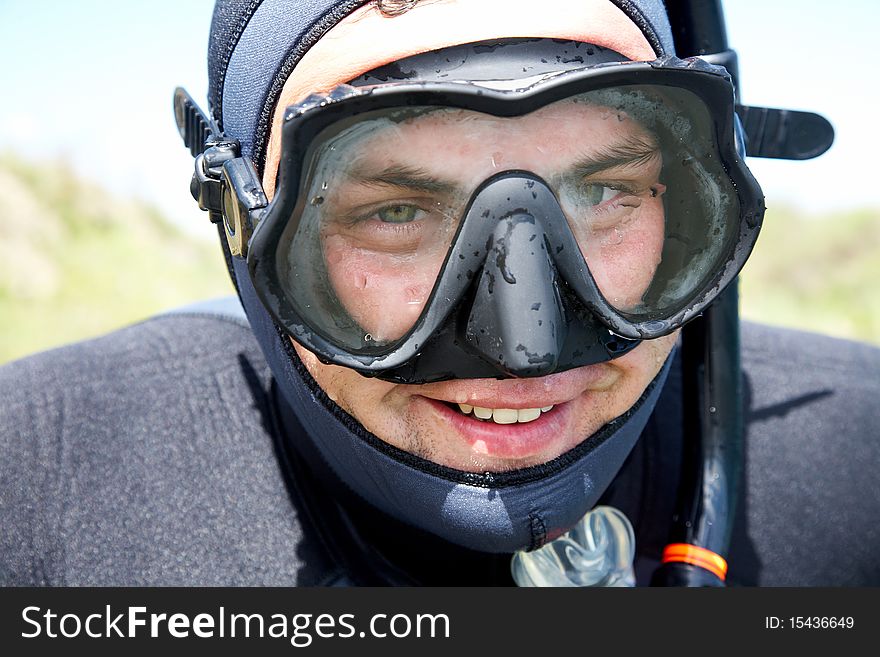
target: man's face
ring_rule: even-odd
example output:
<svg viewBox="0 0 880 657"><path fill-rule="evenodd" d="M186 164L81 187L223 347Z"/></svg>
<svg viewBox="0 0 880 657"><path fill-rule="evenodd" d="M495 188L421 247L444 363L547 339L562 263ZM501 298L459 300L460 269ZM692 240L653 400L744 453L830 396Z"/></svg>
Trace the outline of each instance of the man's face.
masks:
<svg viewBox="0 0 880 657"><path fill-rule="evenodd" d="M335 297L372 343L388 343L403 337L421 315L473 193L487 178L506 170L524 170L539 175L556 192L573 233L601 292L619 310L634 310L650 284L661 255L664 238L663 185L660 181L662 158L654 136L625 113L581 99L558 102L520 118L500 118L465 110L437 109L401 121L375 120L344 132L321 148L334 156L317 168L328 173L313 181L314 195L325 200L311 212L318 222L325 267Z"/></svg>
<svg viewBox="0 0 880 657"><path fill-rule="evenodd" d="M537 173L555 188L572 231L604 296L621 310L638 303L659 261L663 238L661 159L650 133L631 118L598 105L565 101L518 119L497 119L463 111L430 113L375 134L360 158L339 167L333 184L340 187L321 224L323 258L336 296L351 316L377 341L395 340L407 331L421 312L448 249L462 207L478 184L500 170L523 169ZM328 396L383 441L436 463L468 472L505 471L544 463L568 451L627 410L638 400L665 360L675 341L675 335L643 343L620 359L536 378L457 380L421 385L396 384L364 377L347 368L323 364L306 348L293 344L305 365ZM434 34L444 12L458 5L484 11L497 0L446 2L421 5L393 22L406 19L410 31ZM654 57L633 24L617 22L614 34L620 43L606 44L597 34L580 35L580 40L611 46L633 59ZM370 34L369 13L362 14L335 36L336 53L341 49L340 38L348 38L355 53L384 47L382 39L356 41ZM282 107L302 95L300 86L329 64L316 53L313 67L304 59L282 93ZM644 156L613 167L593 167L610 148L640 146ZM599 10L608 24L608 0L549 0L570 12ZM267 156L266 187L271 194L278 151L277 127ZM355 77L349 69L337 71L337 83ZM388 53L375 55L371 68L388 60ZM486 35L452 41L458 43L501 35ZM496 9L513 11L509 1ZM388 172L408 174L392 180ZM579 36L559 33L535 36Z"/></svg>

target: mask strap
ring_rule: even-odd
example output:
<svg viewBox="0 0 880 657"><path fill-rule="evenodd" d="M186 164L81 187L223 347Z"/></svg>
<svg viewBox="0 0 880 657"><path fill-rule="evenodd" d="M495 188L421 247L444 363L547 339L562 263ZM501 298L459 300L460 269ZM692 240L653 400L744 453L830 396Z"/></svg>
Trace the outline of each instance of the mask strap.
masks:
<svg viewBox="0 0 880 657"><path fill-rule="evenodd" d="M251 160L240 155L241 149L237 140L227 138L212 119L201 110L186 90L179 87L174 92L173 104L176 123L180 136L195 159L194 171L189 190L201 209L207 211L210 221L217 225L228 273L241 300L241 295L233 269L232 256L246 257L249 238L268 203L257 173Z"/></svg>

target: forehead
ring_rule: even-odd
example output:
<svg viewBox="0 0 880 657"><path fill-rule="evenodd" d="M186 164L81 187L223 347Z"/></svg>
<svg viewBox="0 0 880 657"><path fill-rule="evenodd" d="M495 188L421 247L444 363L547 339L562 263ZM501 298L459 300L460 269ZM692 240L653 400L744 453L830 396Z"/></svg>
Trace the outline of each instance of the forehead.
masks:
<svg viewBox="0 0 880 657"><path fill-rule="evenodd" d="M580 100L568 100L554 103L524 116L503 118L463 109L435 109L403 120L375 119L375 126L364 131L357 148L359 165L369 160L373 163L390 162L427 166L440 164L463 167L473 163L475 158L491 157L498 166L532 166L544 168L551 164L606 151L610 148L637 145L650 148L656 141L652 133L622 110Z"/></svg>
<svg viewBox="0 0 880 657"><path fill-rule="evenodd" d="M349 15L325 34L304 56L286 81L275 110L266 157L264 184L269 195L273 193L279 155L284 108L315 92L327 91L379 66L413 55L453 45L513 36L558 38L591 43L614 50L633 60L652 60L656 54L639 28L609 0L542 0L541 11L535 11L535 0L441 0L420 3L401 17L385 18L370 4Z"/></svg>
<svg viewBox="0 0 880 657"><path fill-rule="evenodd" d="M501 138L511 135L527 135L537 132L543 132L545 137L550 137L550 130L565 135L573 134L603 138L645 130L646 129L624 110L581 98L571 98L552 103L522 116L508 117L499 117L473 110L454 108L427 108L421 113L392 121L396 136L402 138L417 138L467 135L477 132L490 136L494 134Z"/></svg>

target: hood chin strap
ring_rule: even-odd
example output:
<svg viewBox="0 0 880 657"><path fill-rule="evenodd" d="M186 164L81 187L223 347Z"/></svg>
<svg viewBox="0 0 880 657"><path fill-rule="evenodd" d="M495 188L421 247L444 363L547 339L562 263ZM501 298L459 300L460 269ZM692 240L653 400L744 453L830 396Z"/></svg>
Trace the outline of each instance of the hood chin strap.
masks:
<svg viewBox="0 0 880 657"><path fill-rule="evenodd" d="M388 445L364 428L324 394L297 359L290 343L279 336L277 355L285 354L284 361L273 363L279 389L303 433L289 440L318 455L336 477L361 499L388 516L463 547L483 552L506 553L521 549L533 550L569 530L594 506L618 472L639 437L655 405L670 367L671 358L631 410L582 442L578 447L546 464L506 473L469 473L443 467Z"/></svg>

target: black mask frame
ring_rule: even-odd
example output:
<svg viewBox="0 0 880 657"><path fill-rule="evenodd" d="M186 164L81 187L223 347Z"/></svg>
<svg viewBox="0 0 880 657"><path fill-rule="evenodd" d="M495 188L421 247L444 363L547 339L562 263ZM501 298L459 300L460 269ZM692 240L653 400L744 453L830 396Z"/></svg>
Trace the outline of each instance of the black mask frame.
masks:
<svg viewBox="0 0 880 657"><path fill-rule="evenodd" d="M282 132L282 152L275 198L268 203L253 164L235 153L235 144L219 138L197 165L197 178L207 179L206 162L214 155L225 156L224 161L212 164L222 174L218 198L199 200L220 208L232 256L246 257L255 289L279 326L326 362L349 367L365 375L413 384L455 377L537 376L615 358L633 348L641 340L666 336L700 313L738 274L756 241L764 211L762 192L743 162L743 139L735 111L733 83L726 70L698 59L684 60L668 57L656 61L611 63L558 74L522 90L506 91L457 82L405 82L368 88L340 87L326 95L315 95L286 110ZM465 294L464 285L447 271L446 263L420 319L404 338L384 349L357 352L334 342L311 325L284 296L275 249L292 217L295 221L307 200L300 191L307 151L326 127L372 111L421 106L441 106L471 110L501 117L522 116L558 100L598 89L645 84L689 91L700 100L714 119L716 151L736 194L739 215L732 239L718 259L720 264L689 299L667 316L653 316L637 322L614 309L602 296L576 248L554 255L554 264L575 299L563 314L568 342L554 346L552 357L518 364L489 362L462 339L467 318L450 307L449 298L458 303ZM194 122L194 103L180 90L175 102L179 123ZM481 271L489 254L468 252L467 270ZM510 307L508 321L516 323L519 309ZM457 263L453 247L446 259Z"/></svg>

